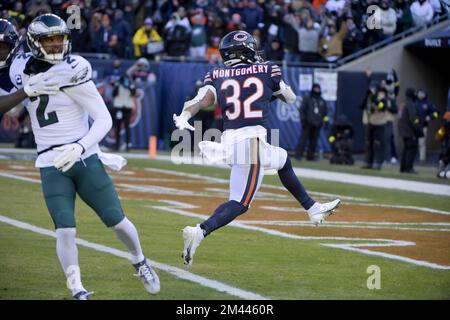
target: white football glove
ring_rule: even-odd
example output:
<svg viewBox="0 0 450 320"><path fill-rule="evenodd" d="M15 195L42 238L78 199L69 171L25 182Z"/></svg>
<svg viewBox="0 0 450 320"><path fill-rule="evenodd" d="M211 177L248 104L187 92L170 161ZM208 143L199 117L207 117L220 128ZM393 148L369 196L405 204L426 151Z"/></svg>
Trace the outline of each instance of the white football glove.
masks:
<svg viewBox="0 0 450 320"><path fill-rule="evenodd" d="M45 73L41 73L31 76L28 81L24 88L25 93L30 97L35 97L41 95L51 95L56 94L59 90L60 86L59 81L55 78L55 74L52 72L47 72Z"/></svg>
<svg viewBox="0 0 450 320"><path fill-rule="evenodd" d="M53 162L55 167L59 170L63 172L67 171L74 165L76 161L80 159L81 155L84 151L84 148L78 143L74 143L70 144L67 144L60 147L54 148L53 150L62 152L57 156L56 156Z"/></svg>
<svg viewBox="0 0 450 320"><path fill-rule="evenodd" d="M185 111L184 111L178 116L175 115L177 114L173 114L173 119L177 128L181 130L188 129L192 131L195 131L195 128L188 123L188 119L189 120L191 116L189 112Z"/></svg>

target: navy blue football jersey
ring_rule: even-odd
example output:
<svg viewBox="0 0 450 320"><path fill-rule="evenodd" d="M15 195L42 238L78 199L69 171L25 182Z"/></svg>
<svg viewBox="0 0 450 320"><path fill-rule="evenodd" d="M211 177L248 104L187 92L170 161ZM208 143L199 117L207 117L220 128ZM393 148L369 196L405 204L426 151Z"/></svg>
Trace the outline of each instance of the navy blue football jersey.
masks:
<svg viewBox="0 0 450 320"><path fill-rule="evenodd" d="M0 95L11 93L15 88L13 84L10 79L9 72L10 68L9 66L3 69L0 69Z"/></svg>
<svg viewBox="0 0 450 320"><path fill-rule="evenodd" d="M224 66L215 68L206 74L204 81L204 85L212 85L216 90L217 102L221 109L224 123L224 129L236 129L248 126L253 126L260 125L266 128L268 113L271 99L274 93L280 90L281 70L279 66L269 63L257 63L253 64L242 64L231 67Z"/></svg>

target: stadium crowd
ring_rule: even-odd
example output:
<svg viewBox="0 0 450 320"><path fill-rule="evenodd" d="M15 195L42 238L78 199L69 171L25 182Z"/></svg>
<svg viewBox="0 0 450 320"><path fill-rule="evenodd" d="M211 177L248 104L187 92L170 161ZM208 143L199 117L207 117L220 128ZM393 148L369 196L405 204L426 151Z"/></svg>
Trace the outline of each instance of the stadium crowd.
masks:
<svg viewBox="0 0 450 320"><path fill-rule="evenodd" d="M239 29L248 31L257 39L268 60L295 62L332 62L377 42L387 39L412 27L425 24L446 11L439 0L273 0L269 1L261 0L104 0L24 0L20 1L7 0L0 2L0 17L8 20L15 24L23 35L26 31L27 24L35 17L43 13L54 13L66 19L70 16L67 9L72 5L79 5L81 16L81 28L72 30L73 52L109 53L118 58L133 59L143 57L153 60L163 55L178 57L182 56L214 62L221 60L218 50L220 38L228 32ZM370 5L377 5L380 9L380 25L373 29L371 25L372 14L367 10Z"/></svg>

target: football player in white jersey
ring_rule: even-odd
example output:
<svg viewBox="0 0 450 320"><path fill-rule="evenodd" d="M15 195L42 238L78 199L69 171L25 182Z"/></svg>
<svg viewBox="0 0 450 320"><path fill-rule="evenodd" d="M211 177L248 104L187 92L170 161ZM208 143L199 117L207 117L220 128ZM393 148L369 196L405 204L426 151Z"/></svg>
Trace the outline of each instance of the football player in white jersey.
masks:
<svg viewBox="0 0 450 320"><path fill-rule="evenodd" d="M2 114L7 112L19 104L28 97L32 97L44 94L55 94L59 89L57 81L51 79L51 74L41 74L33 76L24 87L23 89L17 91L10 79L9 72L11 63L16 53L20 41L18 32L12 23L4 19L0 19L0 97L0 120Z"/></svg>
<svg viewBox="0 0 450 320"><path fill-rule="evenodd" d="M92 71L90 63L80 56L70 54L70 31L64 21L54 14L44 14L34 19L30 24L27 31L27 41L32 53L19 55L11 64L10 77L16 88L20 89L34 75L41 73L52 74L59 84L59 91L52 96L45 94L30 98L27 108L30 116L37 146L38 156L35 164L40 170L43 194L49 211L55 226L57 238L56 243L57 255L68 280L68 285L75 300L87 300L90 293L83 287L79 270L77 247L75 243L76 229L74 210L76 194L95 211L105 225L112 230L125 245L130 253L131 261L148 292L154 294L159 293L160 285L158 277L143 254L136 228L125 216L113 184L103 166L103 163L115 170L119 170L127 163L122 157L103 154L100 150L98 144L112 127L111 117L104 102L91 79ZM93 120L92 125L88 123L89 116Z"/></svg>

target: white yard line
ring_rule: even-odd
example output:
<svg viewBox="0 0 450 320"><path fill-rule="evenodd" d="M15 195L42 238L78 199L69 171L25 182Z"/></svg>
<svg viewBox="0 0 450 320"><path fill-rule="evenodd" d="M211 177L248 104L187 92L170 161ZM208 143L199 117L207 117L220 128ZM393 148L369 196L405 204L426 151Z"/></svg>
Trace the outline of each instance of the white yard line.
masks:
<svg viewBox="0 0 450 320"><path fill-rule="evenodd" d="M150 172L154 172L167 174L184 177L188 177L193 179L197 179L205 181L218 183L225 184L229 185L229 180L221 178L216 178L204 175L182 172L173 170L169 170L153 168L146 168L143 170ZM342 200L363 201L369 201L369 199L357 197L346 196L327 193L310 191L308 193L312 195L322 196L327 197L334 198L338 197ZM277 190L286 190L284 187L264 184L262 184L261 187Z"/></svg>
<svg viewBox="0 0 450 320"><path fill-rule="evenodd" d="M340 244L326 243L320 243L324 246L338 248L365 254L373 255L409 263L414 265L426 267L434 269L450 270L450 266L440 265L424 261L408 258L402 256L378 252L365 249L361 249L356 247L385 247L408 246L412 246L416 244L413 242L388 239L379 239L343 237L303 236L295 235L283 232L250 225L237 221L233 221L228 225L239 228L256 231L280 237L301 240L320 240L343 241L350 241L355 242L366 241L363 243L344 243ZM163 203L169 204L169 206L145 206L154 209L173 213L184 216L196 218L203 220L207 218L208 216L192 212L191 210L197 208L197 206L192 205L176 201L168 200L159 200Z"/></svg>
<svg viewBox="0 0 450 320"><path fill-rule="evenodd" d="M158 269L168 273L180 279L186 280L217 291L226 293L239 298L251 300L267 300L267 298L255 293L243 290L218 281L206 278L176 267L151 260L149 260L152 266ZM53 231L35 226L30 224L0 215L0 221L15 227L33 232L39 234L55 238L57 234ZM100 252L106 253L129 260L129 253L114 248L77 238L76 241L77 244Z"/></svg>

